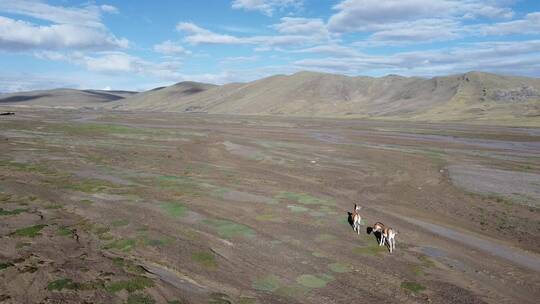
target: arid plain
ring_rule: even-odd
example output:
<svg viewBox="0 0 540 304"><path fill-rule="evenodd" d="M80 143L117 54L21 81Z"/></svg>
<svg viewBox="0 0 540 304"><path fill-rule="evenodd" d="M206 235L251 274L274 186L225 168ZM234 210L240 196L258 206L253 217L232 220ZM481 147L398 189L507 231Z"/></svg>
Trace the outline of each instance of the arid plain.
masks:
<svg viewBox="0 0 540 304"><path fill-rule="evenodd" d="M0 303L458 303L535 303L540 296L540 210L540 131L536 128L501 127L464 124L246 116L15 108L16 115L0 117ZM392 254L378 245L375 236L367 233L368 227L378 220L398 230L396 251ZM347 220L354 203L362 205L362 234L355 234Z"/></svg>

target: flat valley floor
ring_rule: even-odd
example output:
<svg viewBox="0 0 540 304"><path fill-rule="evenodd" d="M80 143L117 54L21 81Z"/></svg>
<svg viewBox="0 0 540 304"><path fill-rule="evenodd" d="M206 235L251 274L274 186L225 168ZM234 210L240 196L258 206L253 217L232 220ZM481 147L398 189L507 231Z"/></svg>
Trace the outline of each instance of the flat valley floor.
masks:
<svg viewBox="0 0 540 304"><path fill-rule="evenodd" d="M189 114L16 109L16 116L0 116L0 303L415 303L537 303L540 296L540 129L456 124L206 115ZM377 244L376 235L366 233L376 220L398 229L397 248L393 254ZM362 225L360 234L355 233L347 220L354 203L361 205Z"/></svg>

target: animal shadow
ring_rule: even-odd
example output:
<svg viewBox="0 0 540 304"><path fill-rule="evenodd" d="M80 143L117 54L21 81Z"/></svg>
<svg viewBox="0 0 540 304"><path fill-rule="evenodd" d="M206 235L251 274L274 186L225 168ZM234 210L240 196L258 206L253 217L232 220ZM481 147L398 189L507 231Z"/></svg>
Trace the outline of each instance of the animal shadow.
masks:
<svg viewBox="0 0 540 304"><path fill-rule="evenodd" d="M375 236L378 243L380 242L382 235L383 234L379 231L373 231L373 227L368 227L366 228L366 232L369 236L372 232L374 236Z"/></svg>
<svg viewBox="0 0 540 304"><path fill-rule="evenodd" d="M352 212L347 212L348 214L348 222L350 225L350 226L354 228L354 223L352 215Z"/></svg>

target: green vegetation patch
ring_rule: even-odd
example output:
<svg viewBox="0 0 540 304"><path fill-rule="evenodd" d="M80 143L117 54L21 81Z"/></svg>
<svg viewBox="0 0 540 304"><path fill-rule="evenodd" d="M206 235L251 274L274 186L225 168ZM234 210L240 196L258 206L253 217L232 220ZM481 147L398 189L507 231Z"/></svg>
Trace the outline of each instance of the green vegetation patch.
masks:
<svg viewBox="0 0 540 304"><path fill-rule="evenodd" d="M70 228L66 227L58 227L57 231L57 235L64 236L69 236L73 235L73 232Z"/></svg>
<svg viewBox="0 0 540 304"><path fill-rule="evenodd" d="M352 270L350 265L342 263L337 262L335 263L329 264L328 266L333 272L340 273L344 273L349 272Z"/></svg>
<svg viewBox="0 0 540 304"><path fill-rule="evenodd" d="M254 218L258 221L269 222L280 222L280 218L278 216L271 214L259 214L261 215L258 215Z"/></svg>
<svg viewBox="0 0 540 304"><path fill-rule="evenodd" d="M355 253L365 255L376 255L387 251L387 247L385 246L380 246L377 244L373 244L373 245L358 247L354 248L353 251Z"/></svg>
<svg viewBox="0 0 540 304"><path fill-rule="evenodd" d="M48 204L43 207L46 209L59 209L63 208L63 205L61 204Z"/></svg>
<svg viewBox="0 0 540 304"><path fill-rule="evenodd" d="M14 264L7 262L0 262L0 270L6 269L6 268L14 266Z"/></svg>
<svg viewBox="0 0 540 304"><path fill-rule="evenodd" d="M84 179L79 181L73 180L63 180L63 186L68 189L88 193L92 193L101 192L105 190L110 189L119 188L119 186L108 181L103 180L99 179Z"/></svg>
<svg viewBox="0 0 540 304"><path fill-rule="evenodd" d="M281 192L275 196L275 199L282 201L293 201L301 204L308 205L319 205L334 206L335 202L330 199L323 199L312 196L310 194L304 193Z"/></svg>
<svg viewBox="0 0 540 304"><path fill-rule="evenodd" d="M334 279L332 276L324 274L318 276L309 274L305 274L297 277L296 281L303 286L309 288L322 288L326 286L328 282L332 281Z"/></svg>
<svg viewBox="0 0 540 304"><path fill-rule="evenodd" d="M154 287L154 282L150 279L142 276L138 276L128 280L123 280L109 283L106 287L107 291L114 293L121 291L121 290L125 290L130 293L150 287Z"/></svg>
<svg viewBox="0 0 540 304"><path fill-rule="evenodd" d="M227 294L214 292L210 295L209 304L232 304L233 302L229 296Z"/></svg>
<svg viewBox="0 0 540 304"><path fill-rule="evenodd" d="M233 238L239 236L247 237L251 237L255 236L255 231L249 227L229 220L217 219L211 220L204 220L203 222L214 227L218 232L221 237L228 238Z"/></svg>
<svg viewBox="0 0 540 304"><path fill-rule="evenodd" d="M422 291L426 289L424 286L415 282L405 281L401 283L401 288L410 291L414 293L417 293Z"/></svg>
<svg viewBox="0 0 540 304"><path fill-rule="evenodd" d="M56 124L52 126L52 128L71 136L93 136L97 135L118 134L129 134L144 131L144 129L112 124L81 123L76 124Z"/></svg>
<svg viewBox="0 0 540 304"><path fill-rule="evenodd" d="M78 283L73 282L71 279L63 278L59 279L58 279L51 282L47 285L47 289L50 291L60 291L64 289L75 290L80 289L81 285Z"/></svg>
<svg viewBox="0 0 540 304"><path fill-rule="evenodd" d="M38 225L36 225L24 228L18 229L14 232L13 231L12 235L20 237L30 237L32 238L36 236L41 235L40 232L43 228L47 226L48 225L42 224Z"/></svg>
<svg viewBox="0 0 540 304"><path fill-rule="evenodd" d="M129 220L125 219L118 219L120 220L115 220L111 222L111 225L115 227L120 227L129 225Z"/></svg>
<svg viewBox="0 0 540 304"><path fill-rule="evenodd" d="M325 234L320 234L315 237L315 241L320 242L324 242L333 240L337 238L335 235L329 234L327 234L323 233Z"/></svg>
<svg viewBox="0 0 540 304"><path fill-rule="evenodd" d="M254 282L253 281L252 287L257 290L262 291L269 291L271 292L276 290L282 285L280 279L275 275L269 275L267 276L259 279Z"/></svg>
<svg viewBox="0 0 540 304"><path fill-rule="evenodd" d="M84 199L85 200L81 200L79 203L83 205L87 205L88 206L93 204L94 202L92 200Z"/></svg>
<svg viewBox="0 0 540 304"><path fill-rule="evenodd" d="M16 215L25 212L29 211L27 210L29 209L21 209L23 208L11 210L6 210L2 208L0 208L0 216L7 216Z"/></svg>
<svg viewBox="0 0 540 304"><path fill-rule="evenodd" d="M287 208L289 209L293 212L307 212L309 209L305 207L296 205L288 205Z"/></svg>
<svg viewBox="0 0 540 304"><path fill-rule="evenodd" d="M160 207L169 215L173 217L181 217L185 216L185 215L188 210L182 203L176 202L165 202L160 204Z"/></svg>
<svg viewBox="0 0 540 304"><path fill-rule="evenodd" d="M133 293L135 294L131 294L128 296L126 304L154 304L155 302L155 300L150 296L145 294L139 293Z"/></svg>
<svg viewBox="0 0 540 304"><path fill-rule="evenodd" d="M275 294L279 295L284 297L297 298L306 294L309 290L307 287L296 284L293 285L283 286L274 291Z"/></svg>
<svg viewBox="0 0 540 304"><path fill-rule="evenodd" d="M133 249L136 245L136 240L134 239L120 239L112 242L104 246L104 249L108 250L109 249L113 249L120 250L126 252L127 252Z"/></svg>
<svg viewBox="0 0 540 304"><path fill-rule="evenodd" d="M211 252L196 252L191 255L192 260L203 266L207 268L213 269L217 268L217 263L214 256Z"/></svg>
<svg viewBox="0 0 540 304"><path fill-rule="evenodd" d="M56 173L56 172L45 166L38 164L25 163L9 161L4 160L0 160L0 167L6 167L10 170L21 172L33 173L37 173L45 175L51 175Z"/></svg>

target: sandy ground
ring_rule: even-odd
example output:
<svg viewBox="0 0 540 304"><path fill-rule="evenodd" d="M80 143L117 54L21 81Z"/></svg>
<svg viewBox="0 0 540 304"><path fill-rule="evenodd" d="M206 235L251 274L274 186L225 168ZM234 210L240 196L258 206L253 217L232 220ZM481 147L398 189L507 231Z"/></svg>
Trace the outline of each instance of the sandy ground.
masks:
<svg viewBox="0 0 540 304"><path fill-rule="evenodd" d="M16 109L16 115L0 117L0 303L425 303L536 303L540 295L540 203L540 133L538 129L399 122L177 114ZM398 230L396 252L378 246L375 234L368 234L369 226L378 220ZM347 217L355 202L362 206L362 234L354 234Z"/></svg>

